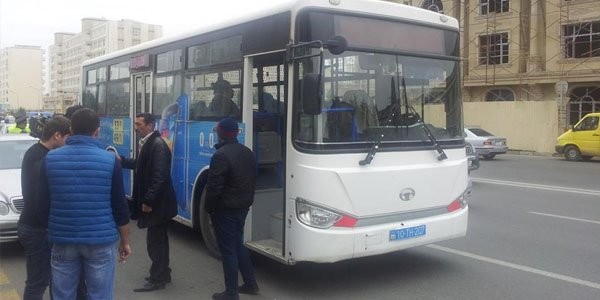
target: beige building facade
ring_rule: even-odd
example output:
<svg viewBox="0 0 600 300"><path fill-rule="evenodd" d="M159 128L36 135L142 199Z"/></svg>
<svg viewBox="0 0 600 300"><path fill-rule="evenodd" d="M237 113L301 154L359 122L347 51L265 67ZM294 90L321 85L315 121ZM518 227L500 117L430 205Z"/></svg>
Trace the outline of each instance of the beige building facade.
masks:
<svg viewBox="0 0 600 300"><path fill-rule="evenodd" d="M554 139L587 113L600 111L600 8L600 0L447 0L397 0L396 2L417 6L455 17L461 24L461 46L465 124L480 126L496 134L507 137L510 149L550 153L554 152Z"/></svg>
<svg viewBox="0 0 600 300"><path fill-rule="evenodd" d="M44 99L45 109L62 112L68 107L76 103L80 90L81 64L86 60L157 38L162 36L162 26L143 23L131 20L111 20L91 18L84 18L82 22L82 29L80 33L54 33L54 43L49 49L50 80L49 85L50 94Z"/></svg>
<svg viewBox="0 0 600 300"><path fill-rule="evenodd" d="M39 46L15 45L17 46L4 48L0 50L0 105L2 109L9 110L16 110L20 108L27 110L40 110L42 107L42 89L43 60L44 50Z"/></svg>

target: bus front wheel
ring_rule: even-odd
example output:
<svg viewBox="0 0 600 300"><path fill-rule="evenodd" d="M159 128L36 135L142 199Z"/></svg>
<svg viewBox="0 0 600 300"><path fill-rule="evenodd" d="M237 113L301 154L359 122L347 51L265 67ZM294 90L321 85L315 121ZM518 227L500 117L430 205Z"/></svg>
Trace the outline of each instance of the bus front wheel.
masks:
<svg viewBox="0 0 600 300"><path fill-rule="evenodd" d="M219 251L217 242L210 216L206 211L205 208L206 190L204 189L201 196L201 200L199 209L199 213L200 229L207 249L210 255L216 258L221 258L220 251Z"/></svg>

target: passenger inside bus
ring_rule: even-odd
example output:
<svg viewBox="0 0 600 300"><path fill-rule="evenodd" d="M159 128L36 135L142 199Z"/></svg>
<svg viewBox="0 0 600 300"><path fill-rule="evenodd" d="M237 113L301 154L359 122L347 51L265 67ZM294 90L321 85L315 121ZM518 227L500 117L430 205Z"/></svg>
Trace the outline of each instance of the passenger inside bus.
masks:
<svg viewBox="0 0 600 300"><path fill-rule="evenodd" d="M232 100L234 93L231 84L226 80L220 78L210 86L213 88L214 96L208 108L213 116L239 117L240 111L236 104Z"/></svg>

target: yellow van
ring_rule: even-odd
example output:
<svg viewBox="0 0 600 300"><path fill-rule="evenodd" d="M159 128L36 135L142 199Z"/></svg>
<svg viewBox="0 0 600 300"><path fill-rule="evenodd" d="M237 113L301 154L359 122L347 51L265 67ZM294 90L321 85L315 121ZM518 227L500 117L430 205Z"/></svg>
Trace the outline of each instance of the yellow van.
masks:
<svg viewBox="0 0 600 300"><path fill-rule="evenodd" d="M600 156L600 130L599 125L600 113L589 113L582 118L573 128L564 133L557 138L557 143L555 147L557 153L564 154L566 159L572 161L585 160L589 160L594 156Z"/></svg>

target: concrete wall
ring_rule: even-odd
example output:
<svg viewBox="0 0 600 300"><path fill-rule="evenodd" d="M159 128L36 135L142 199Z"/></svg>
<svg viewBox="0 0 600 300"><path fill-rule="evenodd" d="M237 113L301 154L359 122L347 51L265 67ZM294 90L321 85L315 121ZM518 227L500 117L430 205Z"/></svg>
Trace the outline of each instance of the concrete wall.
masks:
<svg viewBox="0 0 600 300"><path fill-rule="evenodd" d="M492 133L499 136L506 137L509 149L514 150L522 150L533 151L546 154L553 153L556 139L559 134L557 116L558 114L556 102L552 101L516 101L514 102L466 102L463 104L464 120L465 126L479 126Z"/></svg>

